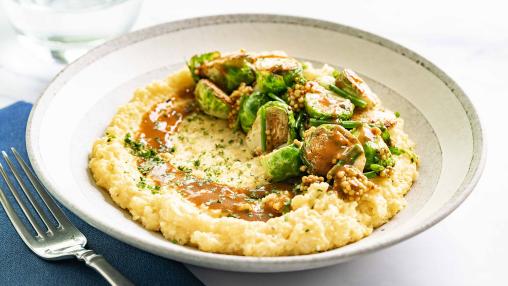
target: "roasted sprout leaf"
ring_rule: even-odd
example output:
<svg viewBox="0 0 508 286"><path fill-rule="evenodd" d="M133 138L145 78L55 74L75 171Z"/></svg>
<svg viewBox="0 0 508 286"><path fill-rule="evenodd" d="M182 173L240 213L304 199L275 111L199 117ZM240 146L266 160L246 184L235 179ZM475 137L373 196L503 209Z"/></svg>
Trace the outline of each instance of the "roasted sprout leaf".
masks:
<svg viewBox="0 0 508 286"><path fill-rule="evenodd" d="M200 78L197 71L198 68L205 63L211 61L220 57L221 56L220 52L216 51L212 52L206 53L199 55L194 55L187 63L187 65L195 82L197 82Z"/></svg>
<svg viewBox="0 0 508 286"><path fill-rule="evenodd" d="M238 114L240 122L241 127L244 132L248 132L251 128L256 118L257 112L260 107L264 104L269 101L269 98L264 94L255 91L251 95L247 97L241 102L239 114Z"/></svg>

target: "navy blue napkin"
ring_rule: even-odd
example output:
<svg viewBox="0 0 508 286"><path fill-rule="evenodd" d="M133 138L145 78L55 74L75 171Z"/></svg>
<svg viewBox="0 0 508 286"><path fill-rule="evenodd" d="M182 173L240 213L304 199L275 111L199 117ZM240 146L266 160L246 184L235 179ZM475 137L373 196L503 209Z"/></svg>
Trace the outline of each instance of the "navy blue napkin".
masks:
<svg viewBox="0 0 508 286"><path fill-rule="evenodd" d="M41 259L31 252L23 242L14 229L2 208L0 208L0 285L107 285L100 275L83 263L76 260L48 261ZM115 267L137 285L203 285L197 278L180 263L153 255L125 244L101 232L89 225L64 208L63 209L70 219L88 239L88 247L103 255ZM25 144L25 127L31 107L29 103L19 102L0 110L0 150L8 150L11 146L16 148L28 162ZM13 205L16 205L12 195L6 188L3 179L0 185Z"/></svg>

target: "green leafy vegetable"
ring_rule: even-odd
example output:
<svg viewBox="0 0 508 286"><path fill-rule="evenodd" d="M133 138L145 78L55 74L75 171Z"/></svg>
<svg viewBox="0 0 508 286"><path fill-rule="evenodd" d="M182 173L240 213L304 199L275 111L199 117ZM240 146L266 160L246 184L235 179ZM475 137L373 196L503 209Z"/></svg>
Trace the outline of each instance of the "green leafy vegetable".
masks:
<svg viewBox="0 0 508 286"><path fill-rule="evenodd" d="M264 104L270 100L266 95L259 92L253 92L250 96L246 97L241 103L239 112L238 117L239 115L240 124L244 132L248 132L251 128L256 118L257 112L260 107Z"/></svg>
<svg viewBox="0 0 508 286"><path fill-rule="evenodd" d="M195 82L197 82L200 78L199 74L198 73L198 69L199 67L207 62L211 61L220 57L220 52L216 51L208 53L206 53L199 55L194 55L187 63L187 65Z"/></svg>

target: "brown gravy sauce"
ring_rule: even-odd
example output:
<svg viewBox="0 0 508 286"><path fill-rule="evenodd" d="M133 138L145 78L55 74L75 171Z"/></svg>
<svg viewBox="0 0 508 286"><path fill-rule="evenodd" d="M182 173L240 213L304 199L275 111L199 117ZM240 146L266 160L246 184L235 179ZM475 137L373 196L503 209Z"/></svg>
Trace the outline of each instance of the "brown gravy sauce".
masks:
<svg viewBox="0 0 508 286"><path fill-rule="evenodd" d="M167 151L170 147L168 137L176 132L179 125L185 116L190 114L195 111L197 107L194 100L193 89L185 89L180 92L166 101L158 104L153 107L151 111L147 112L143 117L137 137L142 137L150 147L160 151Z"/></svg>
<svg viewBox="0 0 508 286"><path fill-rule="evenodd" d="M159 167L156 172L152 171L150 175L157 185L170 185L188 200L199 206L204 205L213 210L220 210L223 215L234 217L250 221L264 221L282 215L282 210L277 210L270 206L262 203L260 199L272 193L282 193L286 195L280 199L289 200L293 195L294 182L272 183L252 189L236 187L218 183L195 177L185 171L177 169L169 163ZM156 105L144 115L136 138L144 140L150 147L161 152L168 152L171 148L169 137L176 132L184 117L197 110L192 90L188 89L178 94L165 102ZM141 158L139 164L143 163Z"/></svg>

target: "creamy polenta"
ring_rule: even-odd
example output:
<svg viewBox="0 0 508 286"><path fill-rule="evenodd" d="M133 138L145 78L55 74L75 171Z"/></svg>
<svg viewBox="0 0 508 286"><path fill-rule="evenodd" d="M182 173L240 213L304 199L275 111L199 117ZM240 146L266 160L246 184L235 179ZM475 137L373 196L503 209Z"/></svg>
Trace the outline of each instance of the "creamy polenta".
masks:
<svg viewBox="0 0 508 286"><path fill-rule="evenodd" d="M233 54L222 55L218 52L194 56L186 68L136 91L131 101L118 109L103 137L95 142L90 157L89 166L97 185L107 190L116 204L125 209L148 230L159 231L171 242L195 247L203 251L252 256L273 256L306 254L325 251L358 241L386 222L406 205L404 197L417 177L418 158L414 152L414 144L403 131L403 121L397 113L385 109L377 96L358 75L349 69L337 70L327 65L317 68L308 63L302 63L282 52L249 53L241 51Z"/></svg>

